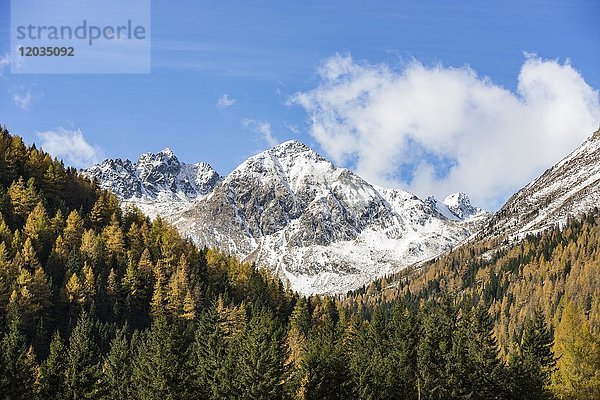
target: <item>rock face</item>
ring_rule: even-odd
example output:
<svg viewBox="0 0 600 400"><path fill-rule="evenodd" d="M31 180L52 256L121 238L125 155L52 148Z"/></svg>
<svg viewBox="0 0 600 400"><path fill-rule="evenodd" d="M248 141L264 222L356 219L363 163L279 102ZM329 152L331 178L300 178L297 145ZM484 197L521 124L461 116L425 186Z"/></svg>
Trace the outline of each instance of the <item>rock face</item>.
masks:
<svg viewBox="0 0 600 400"><path fill-rule="evenodd" d="M483 212L483 210L472 206L469 197L464 193L459 192L450 195L445 198L444 203L453 214L460 219L466 219L477 215Z"/></svg>
<svg viewBox="0 0 600 400"><path fill-rule="evenodd" d="M300 142L290 141L249 158L223 179L207 165L202 163L190 166L180 163L170 151L142 155L137 163L108 160L88 170L88 174L97 178L103 187L111 189L126 202L133 202L151 215L159 214L172 222L183 233L200 245L219 247L244 259L273 269L296 290L306 294L344 292L406 266L440 254L469 237L489 218L490 214L473 207L465 194L450 195L443 204L432 197L424 201L403 190L381 188L370 184L349 170L337 167Z"/></svg>
<svg viewBox="0 0 600 400"><path fill-rule="evenodd" d="M535 233L557 224L564 224L569 217L574 217L595 207L600 206L600 129L593 134L577 149L546 171L539 177L512 196L507 202L493 217L480 235L484 236L507 235L511 237L519 237L531 233Z"/></svg>
<svg viewBox="0 0 600 400"><path fill-rule="evenodd" d="M221 179L218 173L208 164L203 162L191 165L180 162L170 149L167 148L157 153L146 153L141 155L136 163L126 160L106 160L100 164L92 167L84 172L91 177L97 179L102 187L112 190L125 204L134 203L146 213L153 217L168 212L171 206L178 210L189 201L205 196L211 192Z"/></svg>

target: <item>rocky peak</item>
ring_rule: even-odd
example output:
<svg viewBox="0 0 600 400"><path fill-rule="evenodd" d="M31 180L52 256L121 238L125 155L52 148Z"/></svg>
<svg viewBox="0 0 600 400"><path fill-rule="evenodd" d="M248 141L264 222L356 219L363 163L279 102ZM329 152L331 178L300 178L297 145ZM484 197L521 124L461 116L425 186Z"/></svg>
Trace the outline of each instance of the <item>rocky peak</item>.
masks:
<svg viewBox="0 0 600 400"><path fill-rule="evenodd" d="M88 173L95 171L102 186L115 190L122 199L132 201L152 215L161 215L201 246L219 247L248 261L273 268L297 290L306 293L343 292L404 266L438 254L465 239L475 227L464 223L441 202L436 203L446 211L443 215L412 194L399 190L389 190L373 186L348 169L337 167L304 144L291 140L249 158L223 179L206 163L188 165L178 161L174 154L166 149L158 153L146 153L128 170L122 167L122 173L115 174L112 167L101 170L91 168ZM138 183L139 189L134 195L120 190Z"/></svg>
<svg viewBox="0 0 600 400"><path fill-rule="evenodd" d="M117 159L104 161L99 165L93 166L84 172L90 176L98 179L102 187L112 190L124 200L136 198L134 199L150 200L158 197L168 199L191 199L208 194L220 180L219 174L207 163L201 163L190 165L180 162L171 149L166 148L156 153L145 153L140 156L135 164L128 160Z"/></svg>
<svg viewBox="0 0 600 400"><path fill-rule="evenodd" d="M480 211L478 208L472 206L470 199L465 193L459 192L450 195L445 198L444 203L452 213L461 219L467 219L472 216L476 214Z"/></svg>

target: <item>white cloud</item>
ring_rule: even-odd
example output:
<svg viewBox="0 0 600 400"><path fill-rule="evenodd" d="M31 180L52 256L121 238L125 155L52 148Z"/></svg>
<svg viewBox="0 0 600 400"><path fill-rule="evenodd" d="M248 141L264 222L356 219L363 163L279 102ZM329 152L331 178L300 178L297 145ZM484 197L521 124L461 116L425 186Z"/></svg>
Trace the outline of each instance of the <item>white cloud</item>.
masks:
<svg viewBox="0 0 600 400"><path fill-rule="evenodd" d="M5 67L9 66L11 62L11 59L10 54L5 54L4 56L0 56L0 75L2 75Z"/></svg>
<svg viewBox="0 0 600 400"><path fill-rule="evenodd" d="M469 194L475 203L492 209L499 207L508 196L583 142L598 126L600 119L600 100L598 94L569 63L541 59L528 54L519 72L517 91L513 92L495 84L485 77L479 77L470 67L454 68L439 66L430 67L414 61L398 69L385 65L374 65L356 62L349 56L336 55L325 62L319 70L320 84L313 90L296 94L290 101L305 108L309 116L311 133L328 155L341 164L353 164L357 172L370 181L387 186L404 187L421 196L433 194L440 198L452 192L463 191Z"/></svg>
<svg viewBox="0 0 600 400"><path fill-rule="evenodd" d="M224 109L229 107L233 105L236 101L236 99L232 98L230 98L228 94L224 94L218 98L216 105L218 109Z"/></svg>
<svg viewBox="0 0 600 400"><path fill-rule="evenodd" d="M23 93L17 93L13 94L12 99L17 106L23 110L28 110L32 104L34 104L40 100L41 96L40 94L34 94L31 89L30 89Z"/></svg>
<svg viewBox="0 0 600 400"><path fill-rule="evenodd" d="M251 119L245 119L241 122L245 127L250 129L260 134L263 140L271 147L275 146L279 144L279 142L272 132L270 123L266 121L258 121Z"/></svg>
<svg viewBox="0 0 600 400"><path fill-rule="evenodd" d="M61 127L54 130L46 131L37 133L37 136L42 140L41 147L53 156L64 160L66 164L80 168L88 167L101 161L103 157L102 151L98 148L88 143L80 130L69 130Z"/></svg>
<svg viewBox="0 0 600 400"><path fill-rule="evenodd" d="M300 130L297 125L291 124L284 124L285 127L293 133L293 134L298 135L301 133Z"/></svg>
<svg viewBox="0 0 600 400"><path fill-rule="evenodd" d="M17 70L21 69L25 61L25 57L21 56L19 52L19 48L23 46L21 44L17 44L14 49L13 56L11 53L7 53L0 57L0 76L4 75L4 70L12 65L16 71Z"/></svg>

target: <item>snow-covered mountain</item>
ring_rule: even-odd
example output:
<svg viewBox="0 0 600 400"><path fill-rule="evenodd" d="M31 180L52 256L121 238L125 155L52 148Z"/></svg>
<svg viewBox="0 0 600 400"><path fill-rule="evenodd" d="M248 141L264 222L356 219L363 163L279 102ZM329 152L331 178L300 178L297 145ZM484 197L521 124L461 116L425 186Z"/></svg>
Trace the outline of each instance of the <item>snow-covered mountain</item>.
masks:
<svg viewBox="0 0 600 400"><path fill-rule="evenodd" d="M134 164L127 161L109 160L86 171L89 175L97 178L102 186L112 190L124 201L134 203L151 215L160 214L200 245L219 247L246 260L274 269L297 290L303 293L345 292L419 261L439 255L469 237L489 218L490 214L471 206L468 197L461 193L451 195L443 203L431 197L424 201L403 190L382 188L370 184L349 170L337 167L300 142L290 141L251 157L223 179L206 164L184 165L168 149L156 154L145 154Z"/></svg>
<svg viewBox="0 0 600 400"><path fill-rule="evenodd" d="M119 159L107 160L86 170L85 173L98 180L102 187L112 190L125 204L134 203L144 212L152 217L158 215L169 214L175 210L179 210L193 200L200 198L209 194L221 179L218 173L208 164L203 162L191 165L180 162L171 150L167 148L157 153L146 153L141 155L136 163Z"/></svg>
<svg viewBox="0 0 600 400"><path fill-rule="evenodd" d="M596 207L600 207L600 129L594 133L577 149L546 171L539 177L513 195L506 203L493 217L480 233L481 237L505 235L518 238L530 233L535 233L552 226L565 223L569 217L575 217Z"/></svg>

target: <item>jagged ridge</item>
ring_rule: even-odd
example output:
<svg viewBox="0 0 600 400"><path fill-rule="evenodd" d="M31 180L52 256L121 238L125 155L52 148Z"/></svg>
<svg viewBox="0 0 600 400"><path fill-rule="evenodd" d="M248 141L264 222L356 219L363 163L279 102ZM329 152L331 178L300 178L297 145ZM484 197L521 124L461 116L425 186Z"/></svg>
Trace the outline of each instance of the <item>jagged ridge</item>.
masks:
<svg viewBox="0 0 600 400"><path fill-rule="evenodd" d="M159 214L173 222L179 230L201 245L219 247L238 256L272 268L292 284L293 288L304 293L341 292L355 288L371 280L445 251L471 235L487 217L487 213L473 207L464 193L450 196L447 205L431 198L424 202L406 191L375 187L347 169L339 168L300 142L289 141L249 158L223 179L215 178L219 175L210 173L206 192L196 191L185 165L180 164L172 153L164 151L157 154L145 154L134 164L118 160L105 162L88 170L89 174L98 178L102 186L113 190L125 201L135 203L151 214ZM124 186L136 184L143 190L124 191ZM475 215L481 222L473 223Z"/></svg>

